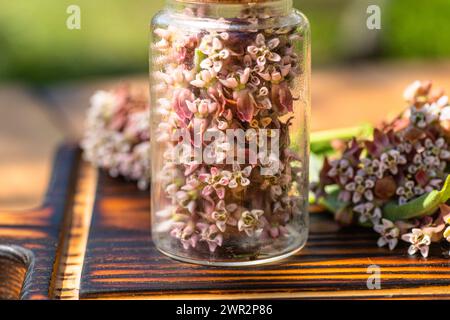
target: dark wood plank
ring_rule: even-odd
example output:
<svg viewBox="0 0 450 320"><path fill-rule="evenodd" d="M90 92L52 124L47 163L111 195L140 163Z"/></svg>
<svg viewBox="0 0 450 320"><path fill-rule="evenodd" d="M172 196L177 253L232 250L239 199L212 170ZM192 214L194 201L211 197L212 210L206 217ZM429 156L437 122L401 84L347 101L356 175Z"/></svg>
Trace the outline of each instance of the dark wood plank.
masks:
<svg viewBox="0 0 450 320"><path fill-rule="evenodd" d="M129 298L133 297L148 298L269 298L278 297L283 298L306 297L310 298L391 297L450 297L450 266L445 258L431 258L425 259L406 256L404 244L393 252L376 247L376 236L367 229L339 229L327 215L313 215L310 239L305 249L295 256L278 264L241 268L204 267L177 262L159 253L151 242L149 196L147 192L139 192L133 184L100 175L89 240L86 252L83 274L81 281L80 298ZM367 268L372 265L381 266L381 290L367 290ZM432 252L432 257L440 257L440 252Z"/></svg>
<svg viewBox="0 0 450 320"><path fill-rule="evenodd" d="M48 299L51 289L54 266L58 260L60 233L65 214L73 190L73 182L75 177L77 164L80 155L79 151L75 145L65 145L59 149L56 155L54 166L49 188L42 206L34 210L23 212L0 212L0 260L1 276L7 278L10 283L8 286L9 298L38 299ZM20 292L16 292L18 287L22 287ZM34 177L30 177L31 184Z"/></svg>

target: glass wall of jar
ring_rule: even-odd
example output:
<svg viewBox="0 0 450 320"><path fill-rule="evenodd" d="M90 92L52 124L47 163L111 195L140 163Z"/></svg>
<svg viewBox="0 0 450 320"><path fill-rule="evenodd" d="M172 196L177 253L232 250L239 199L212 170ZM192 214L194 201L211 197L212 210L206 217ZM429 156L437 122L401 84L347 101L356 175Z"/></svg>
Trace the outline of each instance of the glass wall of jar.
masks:
<svg viewBox="0 0 450 320"><path fill-rule="evenodd" d="M310 29L306 17L292 7L292 0L254 0L252 4L237 0L169 0L165 9L155 16L152 22L151 59L151 141L152 183L151 187L152 237L158 249L167 255L179 260L201 264L229 266L249 265L275 261L293 254L303 247L307 239L309 224L308 207L308 184L310 84Z"/></svg>

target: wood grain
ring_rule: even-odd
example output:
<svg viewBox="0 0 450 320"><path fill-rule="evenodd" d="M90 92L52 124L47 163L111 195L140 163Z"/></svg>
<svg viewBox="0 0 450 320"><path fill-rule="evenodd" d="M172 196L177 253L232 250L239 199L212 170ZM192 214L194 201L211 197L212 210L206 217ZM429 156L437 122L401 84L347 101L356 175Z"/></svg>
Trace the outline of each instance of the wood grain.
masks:
<svg viewBox="0 0 450 320"><path fill-rule="evenodd" d="M103 173L98 176L94 169L79 161L79 151L72 146L64 146L58 153L51 185L44 205L39 209L20 213L0 212L0 247L0 274L3 280L0 286L0 298L54 299L163 299L306 298L316 299L333 298L349 299L360 298L393 298L397 299L450 298L450 264L435 248L428 259L406 256L404 244L394 251L377 248L375 244L376 236L368 230L356 228L341 229L326 215L313 213L310 238L306 247L297 255L278 264L241 268L204 267L177 262L159 253L151 242L150 225L150 204L148 192L137 191L136 184L110 178ZM367 289L368 266L380 266L381 290L371 290Z"/></svg>
<svg viewBox="0 0 450 320"><path fill-rule="evenodd" d="M27 281L27 276L31 276L31 270L33 269L34 257L31 251L15 246L6 246L0 245L0 300L16 300L21 298L24 285Z"/></svg>
<svg viewBox="0 0 450 320"><path fill-rule="evenodd" d="M60 243L59 242L60 253L55 273L53 279L52 291L50 293L50 298L54 299L69 300L75 300L79 298L79 289L85 253L85 249L88 241L88 234L93 210L93 206L97 184L97 175L98 171L86 162L82 161L79 165L77 172L75 187L73 191L73 196L69 199L70 203L65 215L63 230Z"/></svg>
<svg viewBox="0 0 450 320"><path fill-rule="evenodd" d="M450 298L450 265L446 258L420 258L407 256L405 245L392 252L386 249L377 248L375 233L360 228L341 229L326 215L313 214L310 238L306 248L293 257L278 264L246 268L226 268L198 266L177 262L159 253L151 241L149 196L147 192L140 192L133 185L100 174L80 291L80 298L95 299L101 298L128 299L132 298L171 299L185 298L192 299L273 298L384 298L388 297L419 298ZM371 290L367 289L368 266L379 265L381 273L381 290ZM431 257L440 257L442 253L433 251Z"/></svg>

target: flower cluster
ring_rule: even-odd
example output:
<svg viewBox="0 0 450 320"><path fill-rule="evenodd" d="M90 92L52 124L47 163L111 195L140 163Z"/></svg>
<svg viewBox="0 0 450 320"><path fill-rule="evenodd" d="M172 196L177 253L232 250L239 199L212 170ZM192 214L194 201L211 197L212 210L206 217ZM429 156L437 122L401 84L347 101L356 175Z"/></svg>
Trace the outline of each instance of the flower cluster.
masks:
<svg viewBox="0 0 450 320"><path fill-rule="evenodd" d="M448 165L450 160L449 136L450 106L443 90L433 89L431 82L423 82L417 81L407 88L404 95L409 108L392 122L374 130L373 140L367 141L360 141L353 139L339 157L332 160L326 160L321 173L321 179L317 192L318 196L324 197L331 196L325 192L327 186L338 185L337 199L342 205L336 214L336 218L340 223L351 224L357 221L363 225L372 226L375 231L380 234L378 245L395 249L399 238L410 243L409 254L421 253L425 257L429 254L429 244L449 240L450 228L445 229L448 219L449 207L444 203L449 199L446 190L441 190L439 199L433 198L436 192L447 187ZM430 199L436 200L430 205Z"/></svg>
<svg viewBox="0 0 450 320"><path fill-rule="evenodd" d="M296 42L303 40L296 36L297 30L293 27L276 30L259 30L247 29L239 31L232 28L223 30L191 32L171 27L155 30L157 40L154 44L156 67L153 73L153 91L155 102L155 139L163 159L158 176L153 177L153 191L161 189L157 212L156 231L169 234L186 249L202 251L206 248L212 253L227 243L242 238L246 241L265 239L287 239L291 236L289 225L297 216L302 214L305 198L300 195L298 187L303 185L300 165L294 166L293 162L299 160L290 149L289 134L295 99L293 92L295 81L301 73L300 58L295 52ZM176 155L177 141L173 140L174 132L181 129L193 131L197 126L202 133L224 133L229 129L241 129L246 132L244 144L232 144L228 141L200 141L203 147L209 150L211 157L217 161L213 164L201 163L189 160L190 154L180 162ZM251 154L249 146L254 141L260 142L261 130L275 130L281 132L278 137L281 142L280 150L271 150L277 157L270 154L257 154L258 163L227 163L223 161L228 154ZM275 168L272 175L262 175L260 168ZM244 17L251 24L256 17ZM268 134L268 144L276 136ZM196 148L200 147L194 140L190 142Z"/></svg>
<svg viewBox="0 0 450 320"><path fill-rule="evenodd" d="M81 147L84 151L84 158L88 161L101 168L107 169L112 176L121 176L133 180L137 180L140 189L147 189L150 181L150 164L149 160L150 142L149 127L150 123L148 98L143 89L124 86L111 91L98 91L91 97L91 105L87 113L85 136L81 143Z"/></svg>

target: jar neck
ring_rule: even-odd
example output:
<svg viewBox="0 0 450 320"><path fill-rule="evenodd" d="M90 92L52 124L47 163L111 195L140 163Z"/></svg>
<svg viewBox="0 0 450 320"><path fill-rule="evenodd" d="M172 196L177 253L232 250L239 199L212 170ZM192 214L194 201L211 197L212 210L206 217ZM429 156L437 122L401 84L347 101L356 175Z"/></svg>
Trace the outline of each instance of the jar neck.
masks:
<svg viewBox="0 0 450 320"><path fill-rule="evenodd" d="M166 8L175 12L206 18L226 18L253 17L259 18L284 16L290 13L293 8L293 0L270 0L251 3L236 3L232 1L229 3L216 3L211 1L197 0L166 0Z"/></svg>

